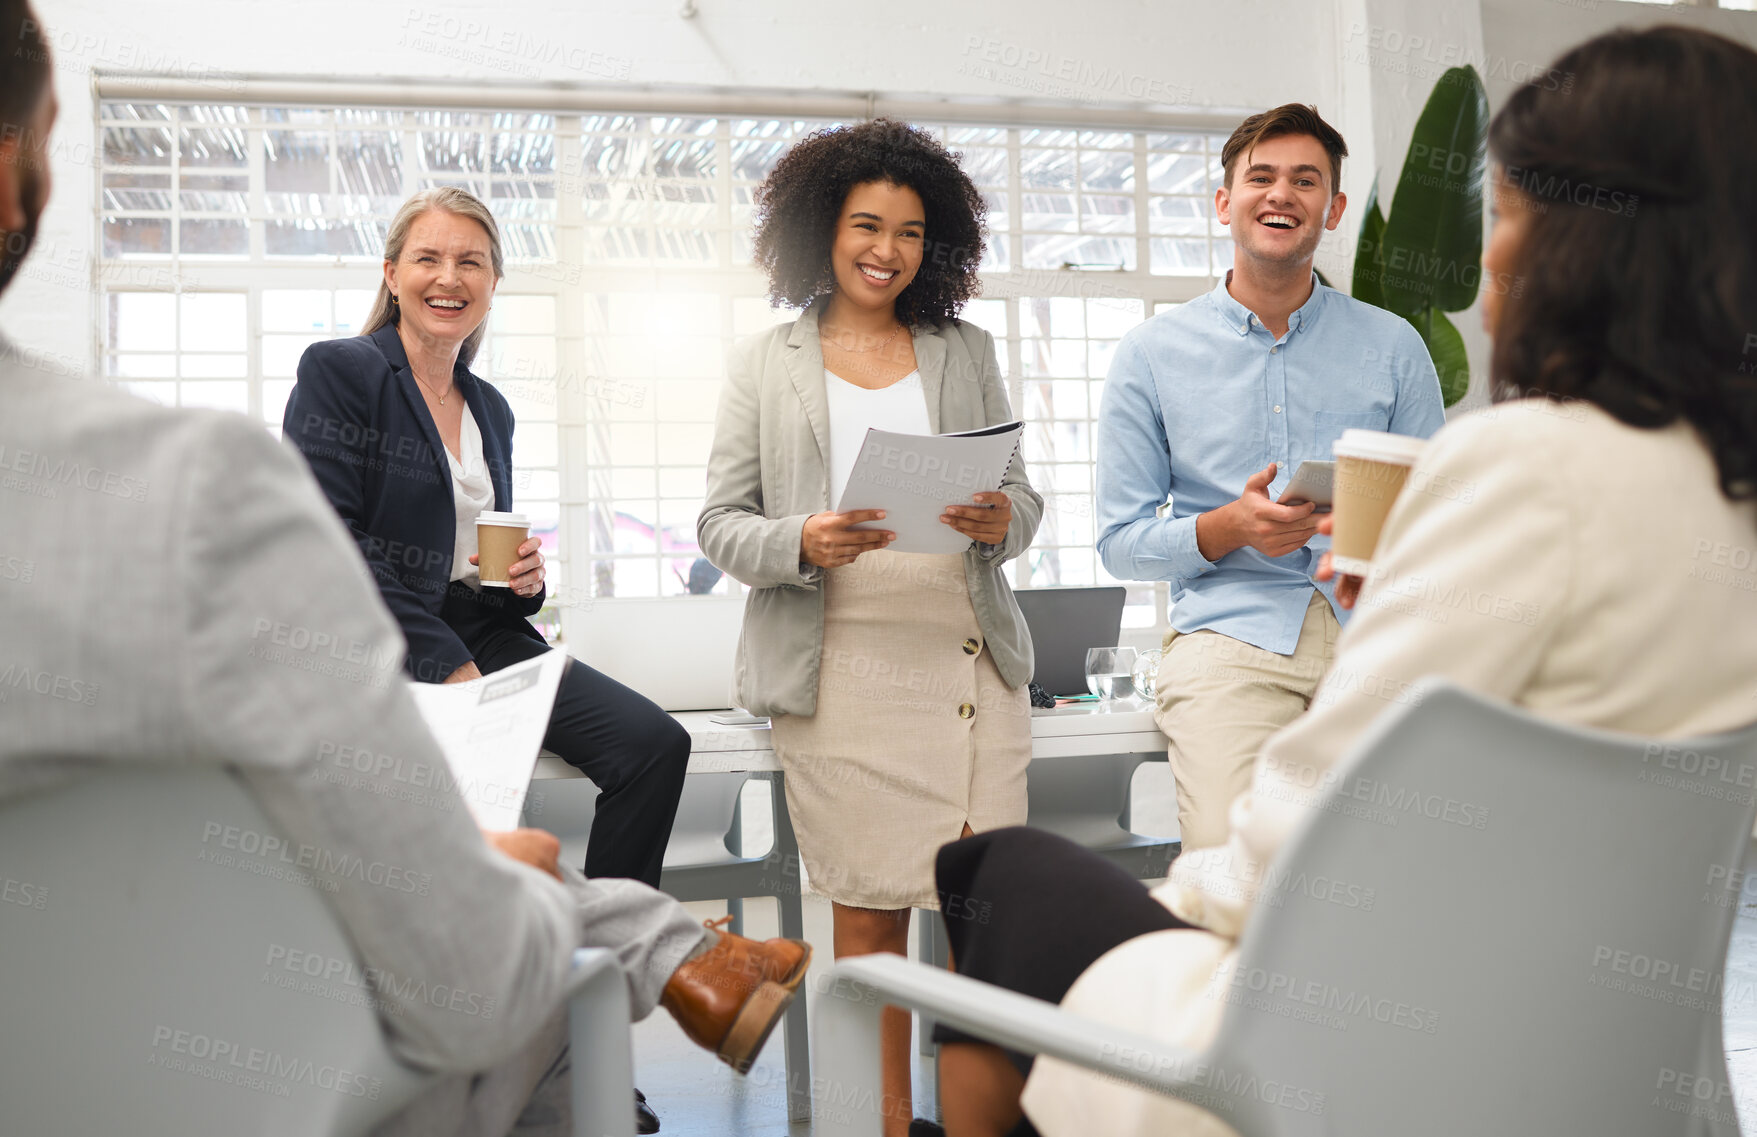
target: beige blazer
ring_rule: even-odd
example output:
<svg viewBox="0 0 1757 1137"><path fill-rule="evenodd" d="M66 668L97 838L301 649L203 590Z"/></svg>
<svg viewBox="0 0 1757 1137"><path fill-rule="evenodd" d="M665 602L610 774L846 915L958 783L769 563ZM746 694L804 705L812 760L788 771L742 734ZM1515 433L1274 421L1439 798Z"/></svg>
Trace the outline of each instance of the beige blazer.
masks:
<svg viewBox="0 0 1757 1137"><path fill-rule="evenodd" d="M1252 791L1233 803L1230 844L1185 855L1155 897L1184 919L1212 931L1167 931L1129 940L1088 967L1062 1003L1076 1012L1184 1045L1201 1046L1212 1034L1228 988L1224 975L1268 865L1312 807L1313 787L1379 714L1408 697L1409 683L1435 674L1565 723L1664 739L1737 729L1757 719L1757 506L1731 503L1721 494L1711 458L1688 427L1634 430L1591 405L1525 400L1462 416L1435 435L1388 519L1381 539L1380 576L1368 584L1309 713L1270 739L1256 766ZM1024 1095L1027 1111L1044 1135L1229 1134L1232 1130L1206 1113L1044 1060L1036 1064Z"/></svg>
<svg viewBox="0 0 1757 1137"><path fill-rule="evenodd" d="M823 569L800 561L801 532L807 516L830 509L828 478L829 416L815 305L794 322L740 341L729 353L726 380L721 390L698 539L706 558L749 588L735 671L736 698L755 714L814 714L823 636ZM991 334L971 323L954 321L914 332L914 348L933 433L947 433L1004 423L1012 417ZM1022 457L1017 456L1001 487L1011 500L1013 516L1005 541L998 545L974 544L964 555L970 596L987 649L1004 680L1015 689L1030 678L1034 658L1029 632L1000 567L1029 548L1041 518L1042 502L1027 480Z"/></svg>

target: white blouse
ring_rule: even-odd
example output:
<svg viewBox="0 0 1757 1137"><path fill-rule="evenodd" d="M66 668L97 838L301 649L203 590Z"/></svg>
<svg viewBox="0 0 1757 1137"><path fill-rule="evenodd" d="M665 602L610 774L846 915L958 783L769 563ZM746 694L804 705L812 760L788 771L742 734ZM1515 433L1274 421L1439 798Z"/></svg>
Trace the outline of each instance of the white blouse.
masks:
<svg viewBox="0 0 1757 1137"><path fill-rule="evenodd" d="M825 369L825 383L830 425L830 452L828 459L831 510L839 508L840 498L854 467L867 430L873 428L895 432L927 435L932 433L922 382L918 371L914 371L886 387L874 390L852 384Z"/></svg>
<svg viewBox="0 0 1757 1137"><path fill-rule="evenodd" d="M478 514L492 506L494 493L484 455L482 436L467 403L463 408L460 436L460 456L454 456L447 448L446 455L451 473L456 522L455 544L450 580L464 582L472 587L479 587L479 569L467 559L478 552L476 522Z"/></svg>

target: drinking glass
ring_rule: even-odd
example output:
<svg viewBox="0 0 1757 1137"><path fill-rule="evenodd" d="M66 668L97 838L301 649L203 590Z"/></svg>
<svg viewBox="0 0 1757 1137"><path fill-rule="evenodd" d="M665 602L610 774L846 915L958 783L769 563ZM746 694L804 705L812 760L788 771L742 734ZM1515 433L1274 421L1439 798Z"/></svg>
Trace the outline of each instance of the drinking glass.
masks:
<svg viewBox="0 0 1757 1137"><path fill-rule="evenodd" d="M1120 699L1132 699L1134 691L1132 671L1137 655L1135 648L1116 646L1089 649L1086 656L1086 674L1089 691L1098 698L1105 709L1109 709Z"/></svg>

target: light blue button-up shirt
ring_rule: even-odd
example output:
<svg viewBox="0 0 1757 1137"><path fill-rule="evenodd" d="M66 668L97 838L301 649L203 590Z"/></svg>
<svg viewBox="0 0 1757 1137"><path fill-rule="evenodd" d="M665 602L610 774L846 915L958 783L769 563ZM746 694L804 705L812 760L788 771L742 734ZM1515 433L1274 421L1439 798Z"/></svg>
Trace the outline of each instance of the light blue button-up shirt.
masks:
<svg viewBox="0 0 1757 1137"><path fill-rule="evenodd" d="M1248 477L1273 462L1280 465L1268 496L1277 499L1303 460L1332 458L1331 445L1349 427L1428 437L1445 422L1436 370L1421 339L1408 321L1316 282L1311 297L1290 318L1288 332L1278 339L1221 284L1200 298L1149 319L1129 332L1118 346L1104 388L1097 433L1098 550L1109 573L1120 579L1170 581L1173 630L1210 629L1283 655L1295 650L1313 586L1321 589L1334 606L1333 583L1317 586L1310 576L1330 539L1321 537L1282 557L1270 558L1248 545L1210 563L1197 548L1196 517L1238 498ZM1155 515L1170 495L1166 517Z"/></svg>

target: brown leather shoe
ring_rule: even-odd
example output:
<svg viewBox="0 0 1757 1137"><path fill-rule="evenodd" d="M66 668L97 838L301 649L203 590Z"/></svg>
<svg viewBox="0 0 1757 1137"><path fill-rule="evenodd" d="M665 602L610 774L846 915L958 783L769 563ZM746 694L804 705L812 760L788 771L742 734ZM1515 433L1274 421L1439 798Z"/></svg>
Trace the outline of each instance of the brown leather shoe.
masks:
<svg viewBox="0 0 1757 1137"><path fill-rule="evenodd" d="M803 941L777 938L761 942L721 931L717 945L679 966L664 988L660 1001L694 1042L714 1052L741 1074L746 1073L801 984L810 962L811 946ZM710 929L726 923L731 917L705 922Z"/></svg>

